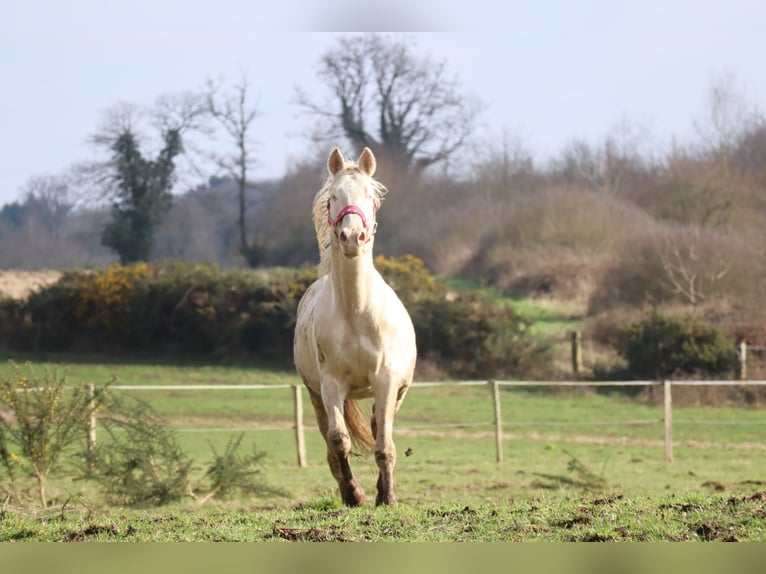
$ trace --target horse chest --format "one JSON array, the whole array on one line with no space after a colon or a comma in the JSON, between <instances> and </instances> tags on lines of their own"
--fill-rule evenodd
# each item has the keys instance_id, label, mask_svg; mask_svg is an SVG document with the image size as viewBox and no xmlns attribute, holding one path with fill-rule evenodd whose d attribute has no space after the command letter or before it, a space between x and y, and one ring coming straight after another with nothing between
<instances>
[{"instance_id":1,"label":"horse chest","mask_svg":"<svg viewBox=\"0 0 766 574\"><path fill-rule=\"evenodd\" d=\"M336 329L318 338L319 359L325 370L343 379L366 380L369 374L375 370L381 359L381 347L379 338L374 330L362 328L358 325L350 325L344 322Z\"/></svg>"}]
</instances>

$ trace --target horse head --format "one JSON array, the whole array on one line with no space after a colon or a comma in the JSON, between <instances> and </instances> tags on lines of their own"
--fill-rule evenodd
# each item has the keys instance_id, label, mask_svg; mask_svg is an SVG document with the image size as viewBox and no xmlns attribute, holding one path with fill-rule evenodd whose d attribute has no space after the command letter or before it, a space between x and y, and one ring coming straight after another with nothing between
<instances>
[{"instance_id":1,"label":"horse head","mask_svg":"<svg viewBox=\"0 0 766 574\"><path fill-rule=\"evenodd\" d=\"M377 229L376 215L380 200L372 177L376 168L376 160L370 149L365 147L356 165L346 161L338 148L334 148L328 159L328 170L333 178L327 202L327 212L328 222L333 231L334 238L344 255L349 258L358 256L371 244Z\"/></svg>"}]
</instances>

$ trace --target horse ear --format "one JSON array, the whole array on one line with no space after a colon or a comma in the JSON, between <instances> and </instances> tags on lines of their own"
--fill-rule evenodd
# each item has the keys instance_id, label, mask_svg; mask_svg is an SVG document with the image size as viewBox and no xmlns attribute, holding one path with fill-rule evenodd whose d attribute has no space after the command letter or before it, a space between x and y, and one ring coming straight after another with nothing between
<instances>
[{"instance_id":1,"label":"horse ear","mask_svg":"<svg viewBox=\"0 0 766 574\"><path fill-rule=\"evenodd\" d=\"M335 147L332 151L329 157L328 162L328 169L331 175L335 175L339 171L343 169L345 165L345 160L341 153L339 148Z\"/></svg>"},{"instance_id":2,"label":"horse ear","mask_svg":"<svg viewBox=\"0 0 766 574\"><path fill-rule=\"evenodd\" d=\"M367 175L371 177L374 173L376 169L376 160L372 151L367 147L365 147L359 158L358 165L361 171Z\"/></svg>"}]
</instances>

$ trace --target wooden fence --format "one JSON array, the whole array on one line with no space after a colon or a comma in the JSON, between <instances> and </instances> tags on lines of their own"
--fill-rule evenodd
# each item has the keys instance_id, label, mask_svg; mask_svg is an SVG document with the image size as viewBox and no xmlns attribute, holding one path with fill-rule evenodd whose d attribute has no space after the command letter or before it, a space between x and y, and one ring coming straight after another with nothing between
<instances>
[{"instance_id":1,"label":"wooden fence","mask_svg":"<svg viewBox=\"0 0 766 574\"><path fill-rule=\"evenodd\" d=\"M656 381L650 380L620 381L513 381L492 380L486 381L436 382L414 382L412 387L463 386L486 386L490 392L493 406L493 421L496 446L496 462L503 462L503 423L499 387L630 387L662 387L664 400L664 436L665 462L673 462L673 447L672 436L673 424L672 387L677 386L701 386L766 385L766 380L733 381L729 380L670 380ZM307 466L303 419L302 385L279 384L275 385L137 385L133 386L119 385L109 387L114 390L132 391L191 390L213 390L217 391L236 390L261 390L290 389L293 400L294 410L293 428L295 436L298 467ZM89 426L88 441L88 452L92 454L96 441L96 420L95 409L91 409L92 414ZM85 384L87 391L92 398L94 389L93 384Z\"/></svg>"}]
</instances>

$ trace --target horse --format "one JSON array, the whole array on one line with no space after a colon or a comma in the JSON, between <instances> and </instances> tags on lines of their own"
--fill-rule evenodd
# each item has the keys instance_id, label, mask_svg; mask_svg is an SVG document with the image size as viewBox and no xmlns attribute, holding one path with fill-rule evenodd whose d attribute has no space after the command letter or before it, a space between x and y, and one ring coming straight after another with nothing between
<instances>
[{"instance_id":1,"label":"horse","mask_svg":"<svg viewBox=\"0 0 766 574\"><path fill-rule=\"evenodd\" d=\"M394 486L395 446L393 438L393 422L412 381L417 356L414 326L409 315L399 298L374 267L372 251L377 228L377 212L387 188L373 178L377 161L369 148L364 149L356 164L345 159L337 147L330 154L327 165L329 175L313 201L313 218L320 254L318 278L305 292L298 305L294 341L294 360L296 369L309 393L319 429L326 442L328 467L337 482L343 503L352 507L364 504L365 492L352 472L349 462L352 443L366 455L373 451L378 468L376 506L397 504ZM368 421L358 403L358 399L373 397L372 416Z\"/></svg>"}]
</instances>

